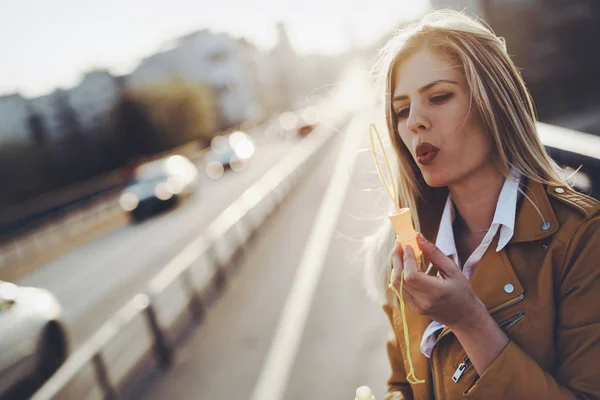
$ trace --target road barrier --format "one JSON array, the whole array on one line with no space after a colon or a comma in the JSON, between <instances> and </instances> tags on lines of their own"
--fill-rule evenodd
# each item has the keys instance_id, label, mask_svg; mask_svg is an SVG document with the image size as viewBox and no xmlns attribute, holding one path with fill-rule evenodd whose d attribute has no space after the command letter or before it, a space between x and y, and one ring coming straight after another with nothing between
<instances>
[{"instance_id":1,"label":"road barrier","mask_svg":"<svg viewBox=\"0 0 600 400\"><path fill-rule=\"evenodd\" d=\"M171 363L174 343L189 324L201 321L205 310L223 287L227 273L236 259L243 254L245 246L265 221L286 197L335 136L334 130L323 125L299 142L293 150L219 215L207 229L190 243L149 282L147 292L136 295L126 304L89 339L69 357L63 365L33 396L32 400L65 399L114 399L123 396L128 385L140 371L150 368L167 368Z\"/></svg>"}]
</instances>

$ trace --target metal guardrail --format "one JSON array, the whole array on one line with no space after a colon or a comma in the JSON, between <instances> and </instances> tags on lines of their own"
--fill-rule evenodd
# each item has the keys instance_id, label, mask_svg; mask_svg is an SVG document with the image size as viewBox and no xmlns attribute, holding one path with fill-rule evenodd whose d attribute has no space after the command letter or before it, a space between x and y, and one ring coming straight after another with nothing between
<instances>
[{"instance_id":1,"label":"metal guardrail","mask_svg":"<svg viewBox=\"0 0 600 400\"><path fill-rule=\"evenodd\" d=\"M118 212L116 196L112 195L100 195L87 200L85 206L79 205L70 207L62 211L63 218L48 221L30 234L16 238L0 246L0 272L4 269L41 254L64 241L81 234L85 230L90 229L102 223L110 216Z\"/></svg>"},{"instance_id":2,"label":"metal guardrail","mask_svg":"<svg viewBox=\"0 0 600 400\"><path fill-rule=\"evenodd\" d=\"M158 367L166 367L171 363L173 338L186 320L199 321L202 317L206 301L222 287L227 269L252 236L277 206L282 202L301 176L311 165L316 156L324 149L334 135L334 131L323 126L299 142L290 153L217 217L207 230L189 244L149 282L147 292L136 295L126 304L88 340L68 358L61 368L33 395L32 400L67 399L113 399L118 397L128 380L140 367L148 362Z\"/></svg>"},{"instance_id":3,"label":"metal guardrail","mask_svg":"<svg viewBox=\"0 0 600 400\"><path fill-rule=\"evenodd\" d=\"M0 274L7 273L13 277L14 272L7 272L5 268L13 268L21 262L27 262L42 254L75 238L104 224L112 218L116 218L123 213L118 204L118 193L98 195L87 200L82 204L76 204L61 211L62 218L52 219L27 235L22 236L0 245ZM201 163L207 150L201 150L186 156L196 164Z\"/></svg>"}]
</instances>

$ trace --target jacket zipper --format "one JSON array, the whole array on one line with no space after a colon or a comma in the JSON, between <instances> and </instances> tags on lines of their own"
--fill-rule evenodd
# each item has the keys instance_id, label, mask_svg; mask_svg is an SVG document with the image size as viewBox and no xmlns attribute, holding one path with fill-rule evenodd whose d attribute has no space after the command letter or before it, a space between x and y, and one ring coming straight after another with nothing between
<instances>
[{"instance_id":1,"label":"jacket zipper","mask_svg":"<svg viewBox=\"0 0 600 400\"><path fill-rule=\"evenodd\" d=\"M522 319L525 315L524 313L520 313L504 321L500 324L499 323L500 328L506 331L516 324L516 323Z\"/></svg>"},{"instance_id":2,"label":"jacket zipper","mask_svg":"<svg viewBox=\"0 0 600 400\"><path fill-rule=\"evenodd\" d=\"M456 383L458 382L466 369L471 364L470 360L467 356L459 365L452 377L453 382Z\"/></svg>"},{"instance_id":3,"label":"jacket zipper","mask_svg":"<svg viewBox=\"0 0 600 400\"><path fill-rule=\"evenodd\" d=\"M434 370L433 363L433 352L432 352L430 360L430 366L432 379L433 393L433 399L436 400L437 400L436 387Z\"/></svg>"},{"instance_id":4,"label":"jacket zipper","mask_svg":"<svg viewBox=\"0 0 600 400\"><path fill-rule=\"evenodd\" d=\"M465 370L470 366L471 362L468 356L463 359L463 360L459 365L452 377L453 382L456 383L460 380ZM525 313L520 313L500 323L499 326L503 331L507 331L509 329L513 326L525 316Z\"/></svg>"},{"instance_id":5,"label":"jacket zipper","mask_svg":"<svg viewBox=\"0 0 600 400\"><path fill-rule=\"evenodd\" d=\"M517 304L523 300L525 296L523 294L518 297L511 301L510 301L506 304L500 308L490 313L491 314L496 314L508 308L513 306L513 305Z\"/></svg>"}]
</instances>

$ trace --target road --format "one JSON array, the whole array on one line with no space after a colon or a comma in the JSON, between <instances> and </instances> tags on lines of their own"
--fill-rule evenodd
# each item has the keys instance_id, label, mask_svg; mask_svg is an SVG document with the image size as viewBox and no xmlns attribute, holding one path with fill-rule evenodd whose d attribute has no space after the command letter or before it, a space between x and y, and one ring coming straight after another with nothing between
<instances>
[{"instance_id":1,"label":"road","mask_svg":"<svg viewBox=\"0 0 600 400\"><path fill-rule=\"evenodd\" d=\"M196 193L188 202L173 210L136 225L125 225L77 248L17 281L18 285L46 288L56 295L63 306L72 348L76 348L123 304L137 293L144 290L147 282L188 242L190 237L203 231L215 217L292 148L298 139L274 141L260 140L254 157L246 170L240 173L226 173L220 180L201 179Z\"/></svg>"},{"instance_id":2,"label":"road","mask_svg":"<svg viewBox=\"0 0 600 400\"><path fill-rule=\"evenodd\" d=\"M281 335L286 315L283 311L298 280L297 271L313 268L306 258L322 240L324 253L315 262L323 268L313 277L314 292L300 292L306 312L306 319L296 319L296 311L292 312L292 328L298 332L298 341L283 348L289 362L278 379L282 389L279 399L329 398L333 399L353 398L356 387L367 384L373 388L377 397L381 399L389 369L385 353L385 341L389 330L388 323L380 306L367 299L362 280L361 243L386 214L382 206L387 200L382 192L363 191L352 178L349 184L338 191L340 176L351 173L357 148L368 146L366 133L372 107L367 91L340 89L338 108L351 107L355 115L346 134L337 134L332 145L257 234L245 256L230 277L225 290L208 310L203 323L176 349L173 367L149 379L133 384L130 399L250 399L267 375L267 359L282 352L274 344ZM292 148L298 139L263 141L248 170L241 174L232 173L217 181L202 181L196 196L181 207L140 224L123 226L71 251L18 281L20 285L47 288L57 296L64 308L72 347L76 348L134 294L144 290L149 280L212 222L215 217ZM335 214L322 219L324 202L334 206ZM351 148L343 147L347 137L360 137ZM323 219L332 219L330 229L321 230ZM369 81L362 76L357 79L364 84Z\"/></svg>"},{"instance_id":3,"label":"road","mask_svg":"<svg viewBox=\"0 0 600 400\"><path fill-rule=\"evenodd\" d=\"M262 373L282 316L282 312L309 242L316 234L317 216L332 181L332 175L339 157L343 139L340 135L326 156L283 204L247 251L247 255L231 277L225 291L207 315L203 323L177 351L173 366L163 374L138 384L131 397L138 399L251 399ZM288 400L316 398L329 399L352 399L356 387L367 384L373 389L377 398L382 398L389 369L385 352L385 341L388 334L388 322L380 306L367 299L362 280L361 244L363 239L385 216L382 192L366 192L351 182L345 191L337 194L341 207L340 215L330 236L316 239L331 240L324 254L322 271L313 296L306 297L309 307L306 323L293 326L302 333L299 345L290 365L289 375L280 398ZM355 124L349 135L366 135L366 125ZM368 145L364 140L359 147Z\"/></svg>"}]
</instances>

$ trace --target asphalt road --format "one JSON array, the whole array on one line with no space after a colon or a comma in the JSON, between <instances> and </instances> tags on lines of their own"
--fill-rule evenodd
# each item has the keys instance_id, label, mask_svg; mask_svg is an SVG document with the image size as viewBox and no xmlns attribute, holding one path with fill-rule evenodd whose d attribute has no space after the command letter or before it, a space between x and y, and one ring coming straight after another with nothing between
<instances>
[{"instance_id":1,"label":"asphalt road","mask_svg":"<svg viewBox=\"0 0 600 400\"><path fill-rule=\"evenodd\" d=\"M346 134L339 134L327 154L313 168L259 232L223 293L209 310L206 318L176 352L174 364L169 370L135 386L133 399L250 399L259 381L264 380L267 358L272 356L288 297L297 280L296 274L307 254L307 243L325 240L327 244L319 260L324 268L316 276L314 293L306 293L307 315L294 326L301 335L289 355L290 364L284 369L287 377L279 379L283 389L281 399L327 398L332 399L354 398L355 388L365 384L373 387L376 397L381 398L388 371L385 349L388 323L380 306L368 300L363 287L360 246L363 240L386 215L379 205L386 201L382 191L372 192L361 190L354 181L336 193L332 202L326 199L328 190L340 178L332 179L344 140L350 135L361 135L361 140L351 152L367 145L367 124L371 123L369 93L349 86L340 90L338 108L351 107L357 115ZM214 218L291 149L298 139L262 141L248 169L241 174L231 173L217 181L202 180L196 194L190 201L171 211L140 224L123 226L75 249L19 280L20 285L47 288L57 296L64 308L72 347L76 348L134 294L144 290L149 280L212 222ZM324 202L335 203L336 212L330 232L325 235L315 230L321 218L316 218ZM340 169L349 174L352 157L348 157ZM369 81L362 75L356 79L364 84Z\"/></svg>"},{"instance_id":2,"label":"asphalt road","mask_svg":"<svg viewBox=\"0 0 600 400\"><path fill-rule=\"evenodd\" d=\"M297 278L296 274L305 255L307 244L317 233L317 215L327 195L345 134L339 135L329 153L297 187L260 232L233 274L223 294L209 311L204 321L176 352L174 364L166 372L138 384L132 399L251 399L264 370L287 299ZM329 237L318 236L318 240L331 240L322 256L323 269L318 278L314 294L304 299L309 305L306 323L299 323L292 328L301 332L301 338L291 363L280 399L288 400L323 399L353 399L357 387L369 384L377 398L382 398L389 369L385 351L385 342L389 329L387 320L380 306L367 299L363 285L360 246L363 240L385 216L382 206L386 200L382 192L368 192L351 182L344 192L336 194L341 210ZM364 118L345 135L361 135L366 139L367 127ZM368 144L364 139L358 147L364 147ZM283 375L286 371L279 369L276 374Z\"/></svg>"},{"instance_id":3,"label":"asphalt road","mask_svg":"<svg viewBox=\"0 0 600 400\"><path fill-rule=\"evenodd\" d=\"M229 171L219 180L200 178L198 189L191 199L172 210L135 225L126 224L87 243L54 260L19 280L16 284L45 288L55 294L63 306L72 348L76 348L121 306L135 294L145 289L147 282L179 251L187 244L191 237L203 231L217 215L229 205L293 147L298 139L270 141L259 139L255 155L245 171L238 173Z\"/></svg>"}]
</instances>

